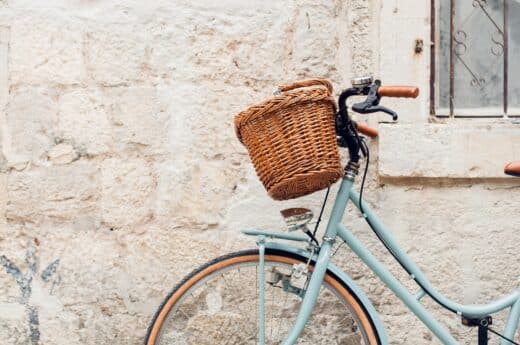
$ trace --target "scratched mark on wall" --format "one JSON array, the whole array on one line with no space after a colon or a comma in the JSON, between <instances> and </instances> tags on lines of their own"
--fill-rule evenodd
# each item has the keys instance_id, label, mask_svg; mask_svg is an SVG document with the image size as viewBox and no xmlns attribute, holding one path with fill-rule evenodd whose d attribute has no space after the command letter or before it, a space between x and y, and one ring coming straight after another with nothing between
<instances>
[{"instance_id":1,"label":"scratched mark on wall","mask_svg":"<svg viewBox=\"0 0 520 345\"><path fill-rule=\"evenodd\" d=\"M4 267L5 271L14 278L20 289L20 302L25 308L30 335L30 340L32 345L38 345L40 341L39 318L38 309L36 306L30 305L29 300L31 296L33 278L38 277L39 263L39 259L37 253L37 249L32 245L26 250L25 261L27 265L27 269L25 273L4 255L0 255L0 265ZM47 283L52 282L50 290L51 295L55 284L60 282L59 275L56 275L60 260L55 258L47 267L41 271L40 276L41 280Z\"/></svg>"}]
</instances>

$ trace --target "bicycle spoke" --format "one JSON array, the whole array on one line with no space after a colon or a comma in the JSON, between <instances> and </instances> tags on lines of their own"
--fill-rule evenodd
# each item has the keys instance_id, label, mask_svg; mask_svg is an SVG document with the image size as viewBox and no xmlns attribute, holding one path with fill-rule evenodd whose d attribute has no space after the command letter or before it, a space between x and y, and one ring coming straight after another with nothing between
<instances>
[{"instance_id":1,"label":"bicycle spoke","mask_svg":"<svg viewBox=\"0 0 520 345\"><path fill-rule=\"evenodd\" d=\"M272 324L274 316L274 309L275 308L271 307L271 311L270 326L270 339L272 339L272 333L273 329ZM272 289L271 297L272 295L271 302L271 306L275 305L274 304L274 301L275 289Z\"/></svg>"},{"instance_id":2,"label":"bicycle spoke","mask_svg":"<svg viewBox=\"0 0 520 345\"><path fill-rule=\"evenodd\" d=\"M217 271L187 290L186 294L172 310L165 320L156 342L148 345L224 345L231 344L235 345L258 344L259 336L258 324L259 314L259 292L261 287L258 278L259 269L257 260L250 263ZM350 310L345 307L346 303L342 300L340 295L334 292L329 287L321 289L316 307L297 344L345 343L354 344L366 343L356 321L350 317ZM280 344L292 326L301 305L301 301L294 292L282 287L286 283L278 282L274 284L265 283L265 316L270 319L265 322L266 345ZM265 272L278 273L285 277L293 271L293 264L266 261ZM298 287L305 282L297 278L291 283Z\"/></svg>"},{"instance_id":3,"label":"bicycle spoke","mask_svg":"<svg viewBox=\"0 0 520 345\"><path fill-rule=\"evenodd\" d=\"M282 322L282 318L281 317L279 318L277 334L277 338L279 338L279 335L281 327ZM288 294L286 294L285 293L283 306L282 310L285 310L287 304Z\"/></svg>"}]
</instances>

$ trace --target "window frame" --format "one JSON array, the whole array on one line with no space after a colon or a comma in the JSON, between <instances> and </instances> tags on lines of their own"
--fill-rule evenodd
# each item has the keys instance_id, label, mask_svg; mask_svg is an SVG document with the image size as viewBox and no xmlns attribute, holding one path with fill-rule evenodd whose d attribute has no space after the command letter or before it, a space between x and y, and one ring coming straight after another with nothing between
<instances>
[{"instance_id":1,"label":"window frame","mask_svg":"<svg viewBox=\"0 0 520 345\"><path fill-rule=\"evenodd\" d=\"M465 109L455 109L453 102L455 85L454 84L455 77L454 75L455 65L454 42L453 33L455 25L455 17L453 14L455 10L455 1L470 1L468 0L430 0L430 62L430 115L435 117L446 118L496 118L500 119L512 117L520 117L520 105L516 107L510 107L508 103L508 93L509 53L508 48L509 32L509 0L503 0L503 9L504 13L503 24L503 36L504 42L503 53L504 57L503 61L504 65L503 76L503 90L502 109L496 113L490 115L489 111L478 107ZM450 106L442 111L437 106L437 82L438 78L437 63L437 48L441 45L439 44L440 36L438 30L438 19L439 1L449 1L450 5L450 63L449 71L450 77Z\"/></svg>"}]
</instances>

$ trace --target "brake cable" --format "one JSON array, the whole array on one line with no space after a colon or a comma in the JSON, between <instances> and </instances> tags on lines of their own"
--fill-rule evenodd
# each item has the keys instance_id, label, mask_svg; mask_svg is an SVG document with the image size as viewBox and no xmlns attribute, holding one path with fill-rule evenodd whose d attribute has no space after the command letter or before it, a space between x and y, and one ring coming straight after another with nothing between
<instances>
[{"instance_id":1,"label":"brake cable","mask_svg":"<svg viewBox=\"0 0 520 345\"><path fill-rule=\"evenodd\" d=\"M358 150L361 150L366 160L365 168L360 189L359 200L359 209L363 217L376 236L386 249L399 264L403 269L430 298L447 310L458 315L463 314L446 305L436 298L428 289L423 286L398 257L397 255L375 229L373 225L364 212L363 202L362 198L366 180L370 159L369 149L365 141L361 139L355 127L355 123L349 118L346 106L346 101L349 96L355 95L359 95L360 90L348 89L341 94L338 102L340 107L339 116L341 126L336 123L336 127L341 127L342 135L342 144L349 148L349 153L352 160L353 153L355 158L359 158L359 151L354 152L348 143L351 139L355 139L359 145ZM391 115L394 120L397 119L397 114L391 110L385 107L379 105L379 99L377 91L381 81L376 81L368 90L368 96L371 106L369 106L367 100L356 105L360 113L371 113L381 111Z\"/></svg>"},{"instance_id":2,"label":"brake cable","mask_svg":"<svg viewBox=\"0 0 520 345\"><path fill-rule=\"evenodd\" d=\"M359 204L359 208L362 215L365 220L378 239L392 256L412 279L413 279L424 292L437 303L441 306L450 311L456 314L460 313L448 306L443 303L434 296L433 296L431 292L423 286L398 257L397 255L375 229L373 225L365 213L364 210L362 198L367 174L370 160L369 149L365 142L366 141L361 140L356 130L356 138L361 146L362 144L366 153L365 157L366 161L365 168L360 189Z\"/></svg>"},{"instance_id":3,"label":"brake cable","mask_svg":"<svg viewBox=\"0 0 520 345\"><path fill-rule=\"evenodd\" d=\"M520 345L520 344L511 339L508 338L491 328L487 325L481 324L479 325L484 328L488 331L509 342L512 344L516 345Z\"/></svg>"},{"instance_id":4,"label":"brake cable","mask_svg":"<svg viewBox=\"0 0 520 345\"><path fill-rule=\"evenodd\" d=\"M312 237L314 237L314 239L321 221L325 206L329 195L330 189L330 187L328 187L324 198L320 212L317 220L313 231L312 233ZM318 243L317 243L318 245L320 244Z\"/></svg>"}]
</instances>

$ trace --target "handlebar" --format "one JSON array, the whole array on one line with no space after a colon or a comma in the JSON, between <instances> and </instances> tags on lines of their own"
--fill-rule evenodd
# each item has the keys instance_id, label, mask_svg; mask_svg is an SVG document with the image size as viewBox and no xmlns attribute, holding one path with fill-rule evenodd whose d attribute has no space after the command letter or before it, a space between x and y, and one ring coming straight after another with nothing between
<instances>
[{"instance_id":1,"label":"handlebar","mask_svg":"<svg viewBox=\"0 0 520 345\"><path fill-rule=\"evenodd\" d=\"M347 109L347 101L350 96L367 96L365 100L359 103L353 104L351 109L356 112L362 114L368 114L378 112L383 112L391 116L394 121L398 119L398 115L392 110L379 104L382 97L391 97L416 98L419 94L419 88L412 86L382 86L379 80L372 81L371 78L367 80L356 80L352 87L343 91L339 97L338 102L339 109L335 119L335 123L337 138L339 146L348 148L351 161L356 163L359 159L359 155L360 151L365 152L356 133L360 133L372 138L378 137L378 131L364 124L358 124L353 121L349 115Z\"/></svg>"},{"instance_id":2,"label":"handlebar","mask_svg":"<svg viewBox=\"0 0 520 345\"><path fill-rule=\"evenodd\" d=\"M356 128L358 132L372 138L374 138L378 137L378 133L377 129L371 127L367 125L360 123L356 123Z\"/></svg>"},{"instance_id":3,"label":"handlebar","mask_svg":"<svg viewBox=\"0 0 520 345\"><path fill-rule=\"evenodd\" d=\"M419 94L419 88L412 86L380 86L377 93L379 97L393 97L412 98L416 98Z\"/></svg>"}]
</instances>

